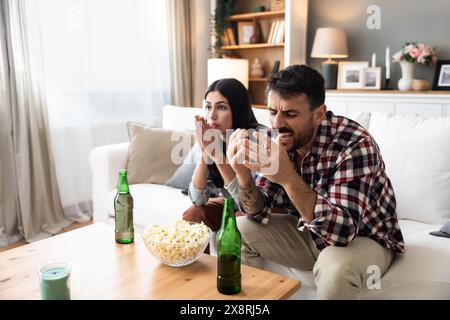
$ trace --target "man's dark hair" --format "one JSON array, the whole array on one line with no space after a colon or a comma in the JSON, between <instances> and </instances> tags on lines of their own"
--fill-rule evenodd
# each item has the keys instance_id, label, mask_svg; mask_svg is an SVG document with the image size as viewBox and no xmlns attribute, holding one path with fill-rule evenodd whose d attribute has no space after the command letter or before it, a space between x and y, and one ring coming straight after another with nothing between
<instances>
[{"instance_id":1,"label":"man's dark hair","mask_svg":"<svg viewBox=\"0 0 450 320\"><path fill-rule=\"evenodd\" d=\"M325 95L324 80L322 76L318 71L307 65L293 65L285 68L272 76L268 81L266 89L266 96L271 91L276 92L283 100L289 100L303 94L307 96L310 105L310 109L313 110L324 103L325 99Z\"/></svg>"}]
</instances>

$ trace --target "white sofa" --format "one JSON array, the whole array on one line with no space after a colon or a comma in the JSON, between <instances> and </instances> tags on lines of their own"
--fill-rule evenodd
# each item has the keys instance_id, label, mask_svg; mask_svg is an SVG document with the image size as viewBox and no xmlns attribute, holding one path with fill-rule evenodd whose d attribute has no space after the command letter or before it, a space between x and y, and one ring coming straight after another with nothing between
<instances>
[{"instance_id":1,"label":"white sofa","mask_svg":"<svg viewBox=\"0 0 450 320\"><path fill-rule=\"evenodd\" d=\"M450 299L450 239L431 236L428 232L439 230L446 221L450 220L450 147L447 141L450 136L450 118L426 119L410 116L392 116L385 114L377 114L360 113L347 115L366 127L374 136L379 145L397 197L397 206L401 229L405 240L407 252L397 257L390 269L381 279L381 289L363 290L362 299ZM126 167L128 152L128 143L97 147L91 151L90 162L93 173L94 222L114 223L113 199L116 193L117 175L118 169ZM191 204L190 200L178 189L156 184L136 184L129 187L134 199L134 220L136 232L141 232L144 227L152 223L166 223L180 218L182 214ZM266 261L266 269L302 280L302 286L290 299L316 299L316 291L312 272L298 270ZM193 130L193 115L202 113L200 109L165 106L163 112L163 128L174 130ZM268 116L265 110L255 109L255 114L259 122L268 125Z\"/></svg>"}]
</instances>

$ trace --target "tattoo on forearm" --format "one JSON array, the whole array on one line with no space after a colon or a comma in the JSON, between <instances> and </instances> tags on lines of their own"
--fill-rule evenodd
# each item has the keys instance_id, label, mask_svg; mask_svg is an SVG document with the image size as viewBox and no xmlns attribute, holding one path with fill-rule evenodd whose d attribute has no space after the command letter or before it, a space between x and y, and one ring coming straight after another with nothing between
<instances>
[{"instance_id":1,"label":"tattoo on forearm","mask_svg":"<svg viewBox=\"0 0 450 320\"><path fill-rule=\"evenodd\" d=\"M251 215L259 213L264 207L264 198L262 193L253 183L247 188L241 188L240 186L238 190L239 194L239 200L243 208L247 213Z\"/></svg>"}]
</instances>

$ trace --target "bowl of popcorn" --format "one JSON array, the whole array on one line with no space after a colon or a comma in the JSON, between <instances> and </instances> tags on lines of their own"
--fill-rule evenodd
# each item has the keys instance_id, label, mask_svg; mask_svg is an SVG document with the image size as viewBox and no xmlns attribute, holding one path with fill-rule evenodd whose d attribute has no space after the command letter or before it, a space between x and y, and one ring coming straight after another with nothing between
<instances>
[{"instance_id":1,"label":"bowl of popcorn","mask_svg":"<svg viewBox=\"0 0 450 320\"><path fill-rule=\"evenodd\" d=\"M174 267L180 267L188 265L197 260L204 251L210 241L212 233L211 229L202 223L189 222L182 220L178 220L172 223L164 225L151 225L144 229L142 236L144 242L151 253L156 258L162 263Z\"/></svg>"}]
</instances>

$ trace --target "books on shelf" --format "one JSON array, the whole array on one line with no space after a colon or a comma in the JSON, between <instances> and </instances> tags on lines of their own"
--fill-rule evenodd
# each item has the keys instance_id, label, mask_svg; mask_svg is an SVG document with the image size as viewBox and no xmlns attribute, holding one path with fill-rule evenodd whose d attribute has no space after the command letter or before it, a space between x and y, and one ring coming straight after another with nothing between
<instances>
[{"instance_id":1,"label":"books on shelf","mask_svg":"<svg viewBox=\"0 0 450 320\"><path fill-rule=\"evenodd\" d=\"M237 45L236 39L235 38L233 29L230 27L226 29L226 33L229 40L229 44L232 45Z\"/></svg>"},{"instance_id":2,"label":"books on shelf","mask_svg":"<svg viewBox=\"0 0 450 320\"><path fill-rule=\"evenodd\" d=\"M234 33L232 28L230 27L226 29L223 36L223 44L224 46L237 45L237 42L236 42Z\"/></svg>"},{"instance_id":3,"label":"books on shelf","mask_svg":"<svg viewBox=\"0 0 450 320\"><path fill-rule=\"evenodd\" d=\"M267 41L268 44L279 44L284 43L285 33L285 21L283 20L278 20L273 22L272 21L271 25L268 38Z\"/></svg>"}]
</instances>

